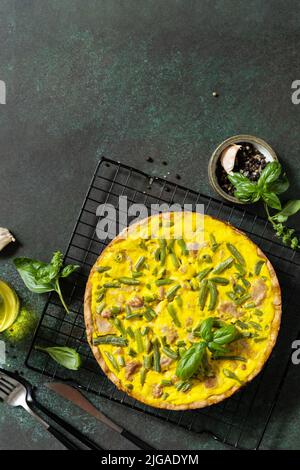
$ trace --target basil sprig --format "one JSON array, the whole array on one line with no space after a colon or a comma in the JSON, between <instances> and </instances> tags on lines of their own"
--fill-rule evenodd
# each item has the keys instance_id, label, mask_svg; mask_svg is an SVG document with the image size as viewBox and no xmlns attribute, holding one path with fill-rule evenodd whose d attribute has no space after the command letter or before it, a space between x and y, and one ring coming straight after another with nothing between
<instances>
[{"instance_id":1,"label":"basil sprig","mask_svg":"<svg viewBox=\"0 0 300 470\"><path fill-rule=\"evenodd\" d=\"M36 260L28 258L18 258L14 259L14 264L27 288L32 292L39 294L54 291L56 291L67 313L70 313L62 295L59 280L67 277L80 267L76 265L68 265L63 268L63 256L61 252L57 251L53 255L52 259L49 264Z\"/></svg>"},{"instance_id":2,"label":"basil sprig","mask_svg":"<svg viewBox=\"0 0 300 470\"><path fill-rule=\"evenodd\" d=\"M282 168L279 162L274 161L268 163L262 172L257 182L250 181L248 178L240 173L233 173L228 175L228 178L235 188L234 195L241 201L246 203L250 202L255 203L261 200L264 204L268 219L271 223L278 237L287 245L294 249L298 248L300 244L298 239L295 235L295 230L287 227L284 224L289 217L297 213L300 209L300 200L290 200L283 206L278 196L284 192L289 188L289 182L286 175L282 172ZM271 215L269 208L277 211L275 214Z\"/></svg>"},{"instance_id":3,"label":"basil sprig","mask_svg":"<svg viewBox=\"0 0 300 470\"><path fill-rule=\"evenodd\" d=\"M46 353L56 362L62 366L70 370L78 370L81 365L81 357L77 351L69 347L62 347L58 346L52 347L47 347L35 346L35 349Z\"/></svg>"},{"instance_id":4,"label":"basil sprig","mask_svg":"<svg viewBox=\"0 0 300 470\"><path fill-rule=\"evenodd\" d=\"M227 352L227 347L225 346L242 337L240 331L233 325L227 324L213 317L209 317L200 324L196 329L202 341L191 346L180 359L177 365L176 374L180 379L185 380L189 379L195 374L199 372L202 373L207 371L207 350L209 350L214 356L223 355Z\"/></svg>"}]
</instances>

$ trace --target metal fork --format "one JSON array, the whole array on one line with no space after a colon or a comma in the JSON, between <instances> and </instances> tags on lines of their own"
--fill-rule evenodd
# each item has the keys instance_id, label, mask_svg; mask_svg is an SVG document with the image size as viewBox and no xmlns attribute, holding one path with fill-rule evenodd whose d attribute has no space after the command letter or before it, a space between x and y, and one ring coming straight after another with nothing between
<instances>
[{"instance_id":1,"label":"metal fork","mask_svg":"<svg viewBox=\"0 0 300 470\"><path fill-rule=\"evenodd\" d=\"M79 450L80 448L66 436L60 431L51 425L50 425L39 416L33 410L29 405L27 401L27 390L25 386L21 383L10 376L9 376L0 370L0 398L5 402L11 406L16 407L21 406L32 416L50 433L65 446L68 450Z\"/></svg>"}]
</instances>

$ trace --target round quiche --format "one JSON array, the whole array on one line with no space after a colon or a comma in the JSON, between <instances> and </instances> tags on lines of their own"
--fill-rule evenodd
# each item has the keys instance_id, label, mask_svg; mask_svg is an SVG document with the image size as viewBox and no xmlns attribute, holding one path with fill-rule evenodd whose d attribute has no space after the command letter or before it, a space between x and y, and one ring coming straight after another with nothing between
<instances>
[{"instance_id":1,"label":"round quiche","mask_svg":"<svg viewBox=\"0 0 300 470\"><path fill-rule=\"evenodd\" d=\"M169 212L152 216L136 223L122 231L102 252L90 273L85 292L84 313L88 340L96 359L104 372L117 387L136 399L150 406L175 410L201 408L221 401L231 395L257 375L270 355L277 338L281 315L281 296L279 284L273 267L261 250L244 234L229 224L214 218L194 212Z\"/></svg>"}]
</instances>

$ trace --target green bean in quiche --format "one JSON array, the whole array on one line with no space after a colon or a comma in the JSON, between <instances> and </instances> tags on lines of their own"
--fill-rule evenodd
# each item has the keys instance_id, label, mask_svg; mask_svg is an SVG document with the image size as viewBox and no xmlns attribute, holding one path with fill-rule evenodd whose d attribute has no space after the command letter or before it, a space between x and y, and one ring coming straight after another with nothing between
<instances>
[{"instance_id":1,"label":"green bean in quiche","mask_svg":"<svg viewBox=\"0 0 300 470\"><path fill-rule=\"evenodd\" d=\"M173 305L172 304L168 304L167 309L174 323L177 327L181 327L181 323L179 319L178 318L177 313Z\"/></svg>"},{"instance_id":2,"label":"green bean in quiche","mask_svg":"<svg viewBox=\"0 0 300 470\"><path fill-rule=\"evenodd\" d=\"M136 271L140 271L140 270L143 266L146 260L146 257L145 256L141 256L137 261L134 268L135 268Z\"/></svg>"},{"instance_id":3,"label":"green bean in quiche","mask_svg":"<svg viewBox=\"0 0 300 470\"><path fill-rule=\"evenodd\" d=\"M241 276L245 276L246 275L246 271L245 267L238 263L236 263L234 264L236 268L239 272L239 273Z\"/></svg>"},{"instance_id":4,"label":"green bean in quiche","mask_svg":"<svg viewBox=\"0 0 300 470\"><path fill-rule=\"evenodd\" d=\"M207 280L203 280L200 287L199 296L199 305L201 310L203 310L205 306L208 294L208 284Z\"/></svg>"},{"instance_id":5,"label":"green bean in quiche","mask_svg":"<svg viewBox=\"0 0 300 470\"><path fill-rule=\"evenodd\" d=\"M213 269L213 274L220 274L230 267L233 263L234 259L235 258L229 257L218 265Z\"/></svg>"},{"instance_id":6,"label":"green bean in quiche","mask_svg":"<svg viewBox=\"0 0 300 470\"><path fill-rule=\"evenodd\" d=\"M129 348L128 353L131 357L135 357L137 356L137 352L132 348Z\"/></svg>"},{"instance_id":7,"label":"green bean in quiche","mask_svg":"<svg viewBox=\"0 0 300 470\"><path fill-rule=\"evenodd\" d=\"M207 263L212 263L212 257L208 254L204 254L203 256L202 254L201 260Z\"/></svg>"},{"instance_id":8,"label":"green bean in quiche","mask_svg":"<svg viewBox=\"0 0 300 470\"><path fill-rule=\"evenodd\" d=\"M147 335L144 340L146 353L149 354L152 349L152 342L151 340Z\"/></svg>"},{"instance_id":9,"label":"green bean in quiche","mask_svg":"<svg viewBox=\"0 0 300 470\"><path fill-rule=\"evenodd\" d=\"M261 325L259 323L252 321L247 322L255 329L259 331L263 330L262 329Z\"/></svg>"},{"instance_id":10,"label":"green bean in quiche","mask_svg":"<svg viewBox=\"0 0 300 470\"><path fill-rule=\"evenodd\" d=\"M106 351L105 350L105 354L110 363L115 370L119 372L119 366L114 356L110 353Z\"/></svg>"},{"instance_id":11,"label":"green bean in quiche","mask_svg":"<svg viewBox=\"0 0 300 470\"><path fill-rule=\"evenodd\" d=\"M184 240L184 239L180 238L182 239L177 239L177 243L181 250L181 254L187 256L189 253L189 249L188 251L187 246Z\"/></svg>"},{"instance_id":12,"label":"green bean in quiche","mask_svg":"<svg viewBox=\"0 0 300 470\"><path fill-rule=\"evenodd\" d=\"M211 248L214 253L218 248L220 244L216 242L216 239L214 235L212 234L209 235L210 238Z\"/></svg>"},{"instance_id":13,"label":"green bean in quiche","mask_svg":"<svg viewBox=\"0 0 300 470\"><path fill-rule=\"evenodd\" d=\"M265 261L263 260L258 261L255 265L254 270L255 275L258 276L260 275L261 271L262 268L265 263Z\"/></svg>"},{"instance_id":14,"label":"green bean in quiche","mask_svg":"<svg viewBox=\"0 0 300 470\"><path fill-rule=\"evenodd\" d=\"M214 360L230 360L243 362L247 362L247 359L241 356L235 355L215 355L211 358Z\"/></svg>"},{"instance_id":15,"label":"green bean in quiche","mask_svg":"<svg viewBox=\"0 0 300 470\"><path fill-rule=\"evenodd\" d=\"M108 344L112 345L117 346L123 347L128 345L128 341L125 338L111 334L107 335L105 335L99 336L93 339L93 345L97 345Z\"/></svg>"},{"instance_id":16,"label":"green bean in quiche","mask_svg":"<svg viewBox=\"0 0 300 470\"><path fill-rule=\"evenodd\" d=\"M121 367L125 367L125 361L124 356L118 356L117 361L118 361L118 365Z\"/></svg>"},{"instance_id":17,"label":"green bean in quiche","mask_svg":"<svg viewBox=\"0 0 300 470\"><path fill-rule=\"evenodd\" d=\"M147 326L146 326L142 328L141 331L142 336L146 336L150 331L150 328Z\"/></svg>"},{"instance_id":18,"label":"green bean in quiche","mask_svg":"<svg viewBox=\"0 0 300 470\"><path fill-rule=\"evenodd\" d=\"M96 266L96 270L98 273L102 273L106 272L111 269L111 266L98 266L97 268Z\"/></svg>"},{"instance_id":19,"label":"green bean in quiche","mask_svg":"<svg viewBox=\"0 0 300 470\"><path fill-rule=\"evenodd\" d=\"M133 312L131 313L126 315L125 318L127 320L137 320L142 318L143 317L143 313Z\"/></svg>"},{"instance_id":20,"label":"green bean in quiche","mask_svg":"<svg viewBox=\"0 0 300 470\"><path fill-rule=\"evenodd\" d=\"M216 306L218 297L218 291L214 282L208 281L208 286L210 297L208 308L209 311L214 310Z\"/></svg>"},{"instance_id":21,"label":"green bean in quiche","mask_svg":"<svg viewBox=\"0 0 300 470\"><path fill-rule=\"evenodd\" d=\"M104 293L100 293L102 294L99 294L96 300L96 302L101 302L104 298L105 294Z\"/></svg>"},{"instance_id":22,"label":"green bean in quiche","mask_svg":"<svg viewBox=\"0 0 300 470\"><path fill-rule=\"evenodd\" d=\"M171 386L173 385L173 382L171 380L163 379L160 383L160 385L164 387Z\"/></svg>"},{"instance_id":23,"label":"green bean in quiche","mask_svg":"<svg viewBox=\"0 0 300 470\"><path fill-rule=\"evenodd\" d=\"M152 369L153 363L153 353L149 354L145 356L144 357L143 361L143 365L145 369Z\"/></svg>"},{"instance_id":24,"label":"green bean in quiche","mask_svg":"<svg viewBox=\"0 0 300 470\"><path fill-rule=\"evenodd\" d=\"M251 284L248 280L243 277L240 278L240 279L246 289L248 289L251 285Z\"/></svg>"},{"instance_id":25,"label":"green bean in quiche","mask_svg":"<svg viewBox=\"0 0 300 470\"><path fill-rule=\"evenodd\" d=\"M133 329L129 326L127 329L127 334L132 338L130 339L135 339L135 335Z\"/></svg>"},{"instance_id":26,"label":"green bean in quiche","mask_svg":"<svg viewBox=\"0 0 300 470\"><path fill-rule=\"evenodd\" d=\"M245 310L246 309L251 309L256 307L256 306L255 302L251 302L244 305Z\"/></svg>"},{"instance_id":27,"label":"green bean in quiche","mask_svg":"<svg viewBox=\"0 0 300 470\"><path fill-rule=\"evenodd\" d=\"M103 286L106 288L120 288L121 286L119 282L107 282L106 284L105 282Z\"/></svg>"},{"instance_id":28,"label":"green bean in quiche","mask_svg":"<svg viewBox=\"0 0 300 470\"><path fill-rule=\"evenodd\" d=\"M148 369L142 368L140 372L140 384L143 386L146 380L146 376L148 371L146 370Z\"/></svg>"},{"instance_id":29,"label":"green bean in quiche","mask_svg":"<svg viewBox=\"0 0 300 470\"><path fill-rule=\"evenodd\" d=\"M136 279L143 276L145 274L142 272L132 272L132 276L135 280Z\"/></svg>"},{"instance_id":30,"label":"green bean in quiche","mask_svg":"<svg viewBox=\"0 0 300 470\"><path fill-rule=\"evenodd\" d=\"M113 321L113 322L115 326L120 332L123 337L126 337L127 331L126 333L126 329L123 324L123 323L119 318L115 318Z\"/></svg>"},{"instance_id":31,"label":"green bean in quiche","mask_svg":"<svg viewBox=\"0 0 300 470\"><path fill-rule=\"evenodd\" d=\"M215 276L215 277L210 278L210 282L211 281L218 284L223 285L227 285L229 284L229 280L225 278L221 277L219 277Z\"/></svg>"},{"instance_id":32,"label":"green bean in quiche","mask_svg":"<svg viewBox=\"0 0 300 470\"><path fill-rule=\"evenodd\" d=\"M206 268L198 273L197 276L198 280L201 281L211 272L213 268L211 267L207 268Z\"/></svg>"},{"instance_id":33,"label":"green bean in quiche","mask_svg":"<svg viewBox=\"0 0 300 470\"><path fill-rule=\"evenodd\" d=\"M105 302L101 302L100 304L96 306L96 312L97 314L101 314L101 313L105 307L106 305L106 303Z\"/></svg>"},{"instance_id":34,"label":"green bean in quiche","mask_svg":"<svg viewBox=\"0 0 300 470\"><path fill-rule=\"evenodd\" d=\"M121 313L121 307L117 306L112 306L111 309L110 308L112 314L115 315L119 315L117 314Z\"/></svg>"},{"instance_id":35,"label":"green bean in quiche","mask_svg":"<svg viewBox=\"0 0 300 470\"><path fill-rule=\"evenodd\" d=\"M178 294L175 298L175 301L179 307L182 307L183 305L182 297L179 295Z\"/></svg>"},{"instance_id":36,"label":"green bean in quiche","mask_svg":"<svg viewBox=\"0 0 300 470\"><path fill-rule=\"evenodd\" d=\"M155 281L155 284L158 286L170 285L171 284L175 281L169 278L165 278L163 279L159 279Z\"/></svg>"},{"instance_id":37,"label":"green bean in quiche","mask_svg":"<svg viewBox=\"0 0 300 470\"><path fill-rule=\"evenodd\" d=\"M172 263L175 269L178 269L180 266L180 262L177 256L173 253L171 253L170 256Z\"/></svg>"},{"instance_id":38,"label":"green bean in quiche","mask_svg":"<svg viewBox=\"0 0 300 470\"><path fill-rule=\"evenodd\" d=\"M254 314L259 317L263 316L263 312L259 309L255 309Z\"/></svg>"},{"instance_id":39,"label":"green bean in quiche","mask_svg":"<svg viewBox=\"0 0 300 470\"><path fill-rule=\"evenodd\" d=\"M250 294L245 294L240 297L235 299L235 304L237 305L241 305L247 300L252 297L251 296Z\"/></svg>"},{"instance_id":40,"label":"green bean in quiche","mask_svg":"<svg viewBox=\"0 0 300 470\"><path fill-rule=\"evenodd\" d=\"M179 288L181 287L180 284L178 284L174 286L169 289L166 294L166 298L169 300L172 300L174 297Z\"/></svg>"},{"instance_id":41,"label":"green bean in quiche","mask_svg":"<svg viewBox=\"0 0 300 470\"><path fill-rule=\"evenodd\" d=\"M157 338L153 342L153 367L156 372L160 372L161 371L160 358L160 344Z\"/></svg>"},{"instance_id":42,"label":"green bean in quiche","mask_svg":"<svg viewBox=\"0 0 300 470\"><path fill-rule=\"evenodd\" d=\"M227 248L237 261L240 265L245 266L246 264L245 258L243 256L240 252L234 245L230 243L226 243Z\"/></svg>"},{"instance_id":43,"label":"green bean in quiche","mask_svg":"<svg viewBox=\"0 0 300 470\"><path fill-rule=\"evenodd\" d=\"M143 339L141 334L141 330L140 329L136 329L135 332L135 337L137 348L137 352L140 353L144 351L144 346Z\"/></svg>"},{"instance_id":44,"label":"green bean in quiche","mask_svg":"<svg viewBox=\"0 0 300 470\"><path fill-rule=\"evenodd\" d=\"M168 357L174 360L175 360L179 357L178 356L177 352L172 350L172 349L165 345L163 346L162 347L162 352Z\"/></svg>"},{"instance_id":45,"label":"green bean in quiche","mask_svg":"<svg viewBox=\"0 0 300 470\"><path fill-rule=\"evenodd\" d=\"M243 382L244 381L241 381L235 373L228 369L223 369L223 373L225 376L225 377L235 380L241 384L242 386Z\"/></svg>"},{"instance_id":46,"label":"green bean in quiche","mask_svg":"<svg viewBox=\"0 0 300 470\"><path fill-rule=\"evenodd\" d=\"M154 259L158 262L160 261L161 251L161 249L159 248L157 248L154 253Z\"/></svg>"},{"instance_id":47,"label":"green bean in quiche","mask_svg":"<svg viewBox=\"0 0 300 470\"><path fill-rule=\"evenodd\" d=\"M160 264L163 266L165 263L167 251L167 246L166 241L165 239L161 239L159 240L160 248Z\"/></svg>"},{"instance_id":48,"label":"green bean in quiche","mask_svg":"<svg viewBox=\"0 0 300 470\"><path fill-rule=\"evenodd\" d=\"M123 277L118 278L119 282L123 283L121 284L130 285L139 285L140 283L141 282L137 279L135 279L128 277L125 276Z\"/></svg>"}]
</instances>

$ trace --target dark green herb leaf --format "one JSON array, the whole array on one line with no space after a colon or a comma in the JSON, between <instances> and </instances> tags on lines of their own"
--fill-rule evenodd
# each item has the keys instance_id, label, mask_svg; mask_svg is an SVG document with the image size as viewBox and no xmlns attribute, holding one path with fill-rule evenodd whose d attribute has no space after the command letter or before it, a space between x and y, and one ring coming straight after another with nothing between
<instances>
[{"instance_id":1,"label":"dark green herb leaf","mask_svg":"<svg viewBox=\"0 0 300 470\"><path fill-rule=\"evenodd\" d=\"M229 325L222 327L215 332L213 336L213 342L218 344L221 345L229 344L237 339L241 336L239 330L233 325Z\"/></svg>"},{"instance_id":2,"label":"dark green herb leaf","mask_svg":"<svg viewBox=\"0 0 300 470\"><path fill-rule=\"evenodd\" d=\"M271 208L280 210L281 208L281 204L280 200L276 194L271 192L264 192L262 195L264 202Z\"/></svg>"},{"instance_id":3,"label":"dark green herb leaf","mask_svg":"<svg viewBox=\"0 0 300 470\"><path fill-rule=\"evenodd\" d=\"M268 191L273 192L277 194L280 194L286 191L289 187L289 182L286 175L282 175L278 180L271 183L267 185L267 187Z\"/></svg>"},{"instance_id":4,"label":"dark green herb leaf","mask_svg":"<svg viewBox=\"0 0 300 470\"><path fill-rule=\"evenodd\" d=\"M81 358L77 351L71 348L67 347L47 347L35 346L35 349L48 353L51 358L58 363L64 367L71 370L78 370L81 365Z\"/></svg>"},{"instance_id":5,"label":"dark green herb leaf","mask_svg":"<svg viewBox=\"0 0 300 470\"><path fill-rule=\"evenodd\" d=\"M289 217L293 215L299 211L300 209L300 200L292 200L287 202L280 212L276 213L272 218L274 220L280 221L284 222ZM282 218L285 220L280 220L278 219Z\"/></svg>"},{"instance_id":6,"label":"dark green herb leaf","mask_svg":"<svg viewBox=\"0 0 300 470\"><path fill-rule=\"evenodd\" d=\"M177 365L176 375L183 380L186 380L192 377L198 370L200 366L206 352L206 345L204 342L194 345L186 351L186 353L182 356Z\"/></svg>"},{"instance_id":7,"label":"dark green herb leaf","mask_svg":"<svg viewBox=\"0 0 300 470\"><path fill-rule=\"evenodd\" d=\"M275 161L268 163L261 173L260 178L259 176L258 184L259 188L263 188L266 184L268 184L272 183L278 179L281 174L282 169L280 163L276 161Z\"/></svg>"},{"instance_id":8,"label":"dark green herb leaf","mask_svg":"<svg viewBox=\"0 0 300 470\"><path fill-rule=\"evenodd\" d=\"M27 288L32 292L37 293L44 293L53 291L57 292L66 311L69 312L63 298L59 283L59 279L62 277L66 277L79 268L79 266L73 265L69 265L62 269L63 261L63 255L59 252L55 252L50 263L49 264L28 258L16 258L14 261L15 266Z\"/></svg>"}]
</instances>

